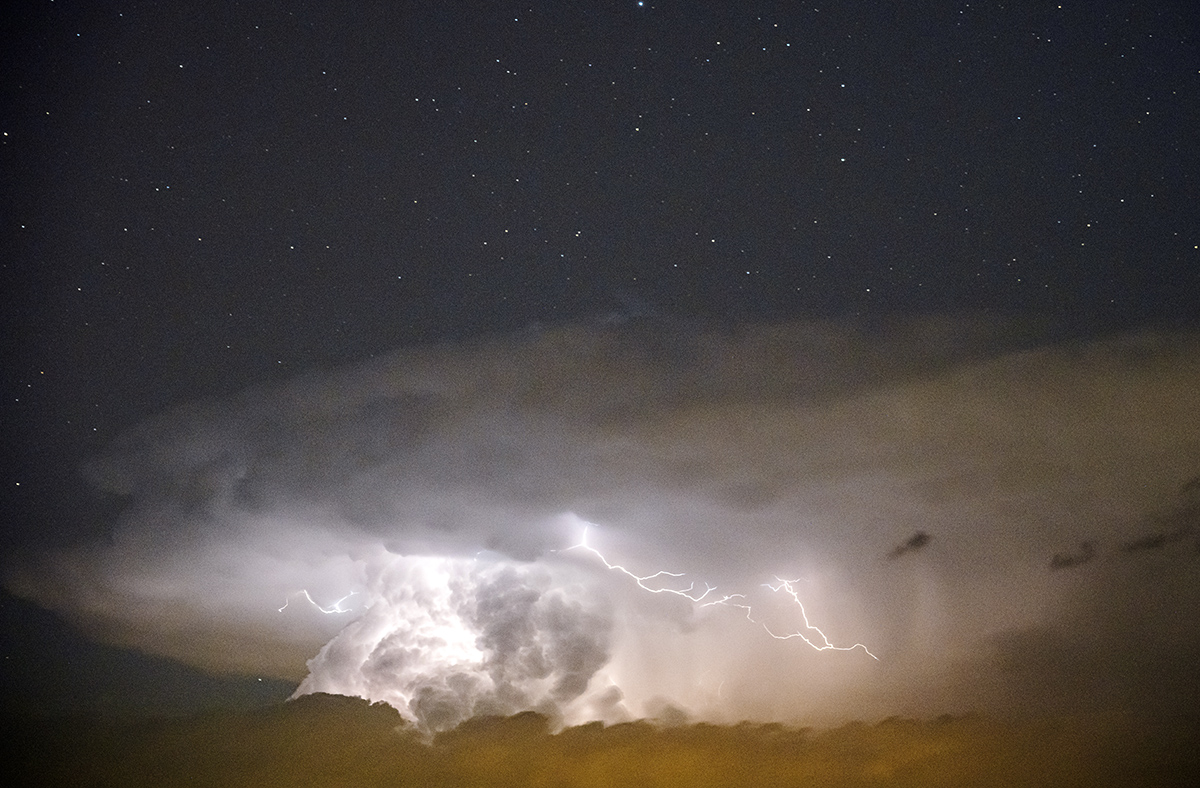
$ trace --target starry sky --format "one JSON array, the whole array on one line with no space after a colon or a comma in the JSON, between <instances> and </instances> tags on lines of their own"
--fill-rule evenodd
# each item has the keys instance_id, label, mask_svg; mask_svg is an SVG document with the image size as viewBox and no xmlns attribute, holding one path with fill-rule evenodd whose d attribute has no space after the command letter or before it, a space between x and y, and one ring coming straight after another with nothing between
<instances>
[{"instance_id":1,"label":"starry sky","mask_svg":"<svg viewBox=\"0 0 1200 788\"><path fill-rule=\"evenodd\" d=\"M742 526L769 552L781 543L776 520L805 490L815 519L853 511L854 529L817 528L831 557L858 545L906 560L923 556L925 521L886 490L913 467L888 455L887 417L907 408L906 436L927 437L934 404L967 400L1003 419L1063 426L1064 443L1083 448L1097 423L1129 414L1138 494L1097 539L1153 538L1146 515L1185 521L1200 450L1187 420L1200 288L1200 52L1196 11L1187 3L391 3L38 3L5 12L0 154L5 172L2 277L5 555L18 557L140 533L159 557L197 540L185 503L200 495L213 519L237 507L192 483L211 470L193 436L253 437L230 457L263 470L253 491L255 517L336 506L367 535L414 506L424 519L405 549L445 532L479 534L483 545L524 561L569 538L549 527L503 529L494 522L562 515L650 524L688 512L712 534L718 512L759 511ZM878 507L839 497L810 478L790 487L778 481L782 461L661 470L665 450L729 456L770 432L754 421L733 437L719 426L753 411L785 433L859 442L822 462L850 465L881 456ZM6 587L70 619L96 639L179 660L184 646L147 644L111 621L89 629L83 591L56 597L15 580ZM1073 505L1094 485L1126 483L1110 466L1126 459L1107 436L1089 480L1068 489L1025 484L1040 504ZM364 482L336 459L343 441L380 433L380 473ZM1081 406L1078 422L1057 409L1064 385L1127 392L1128 400ZM199 667L293 682L305 671L201 658ZM1037 545L1071 563L1090 534L1065 528ZM1022 438L1001 449L1030 467L1056 459ZM817 377L792 385L771 377L800 354ZM685 491L710 489L722 479L714 510L677 501ZM640 476L618 468L606 440L625 441ZM414 458L398 447L428 429L439 437ZM288 640L299 652L329 638L324 630ZM852 609L854 638L881 633ZM972 420L946 443L990 434ZM1028 411L986 388L1028 393ZM485 511L489 528L444 525ZM399 502L379 490L392 483L414 492ZM320 410L327 401L348 401L345 418ZM550 383L532 392L512 381L521 375ZM655 532L660 558L678 532ZM612 427L610 410L641 414ZM288 533L275 519L254 534ZM398 411L371 404L382 389ZM640 490L634 505L611 485ZM1171 459L1156 483L1147 468ZM146 510L175 512L149 525Z\"/></svg>"}]
</instances>

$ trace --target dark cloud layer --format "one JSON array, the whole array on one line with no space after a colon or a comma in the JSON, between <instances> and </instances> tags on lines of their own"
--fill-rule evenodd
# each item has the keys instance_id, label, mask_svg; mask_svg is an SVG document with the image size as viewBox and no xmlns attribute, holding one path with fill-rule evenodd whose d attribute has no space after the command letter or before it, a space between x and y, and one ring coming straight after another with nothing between
<instances>
[{"instance_id":1,"label":"dark cloud layer","mask_svg":"<svg viewBox=\"0 0 1200 788\"><path fill-rule=\"evenodd\" d=\"M989 708L1023 709L1033 698L1066 709L1092 700L1182 702L1200 631L1200 569L1190 482L1200 468L1200 338L1183 332L1145 332L1088 340L1057 339L1038 326L1018 321L940 318L854 326L826 322L708 328L644 318L403 350L385 358L176 408L130 429L85 470L98 489L124 504L109 539L10 564L6 586L68 617L94 636L214 670L303 679L303 687L386 699L433 729L473 716L538 708L558 720L619 719L669 705L702 718L793 719ZM647 592L585 551L571 551L587 526L590 545L640 576L666 568L718 598L735 593L752 611ZM769 636L801 627L798 607L763 586L780 579L792 580L810 620L836 645L866 644L879 660Z\"/></svg>"}]
</instances>

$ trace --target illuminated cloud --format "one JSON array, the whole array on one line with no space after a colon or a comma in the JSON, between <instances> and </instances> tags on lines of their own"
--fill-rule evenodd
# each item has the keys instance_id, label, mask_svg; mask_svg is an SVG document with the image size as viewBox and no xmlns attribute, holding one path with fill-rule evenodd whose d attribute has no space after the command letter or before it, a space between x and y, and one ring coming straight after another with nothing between
<instances>
[{"instance_id":1,"label":"illuminated cloud","mask_svg":"<svg viewBox=\"0 0 1200 788\"><path fill-rule=\"evenodd\" d=\"M942 319L866 327L804 323L712 329L642 319L400 351L386 358L173 409L131 429L85 470L99 489L125 503L120 520L105 544L74 545L7 568L7 587L62 613L94 636L216 670L301 679L300 692L334 691L387 701L430 729L442 729L475 714L536 709L563 721L627 719L667 707L710 719L823 717L1023 706L1032 687L1045 702L1069 705L1097 695L1070 665L1088 664L1114 704L1136 696L1170 697L1195 657L1200 609L1195 550L1150 549L1152 518L1173 517L1163 545L1192 544L1178 490L1200 469L1200 341L1193 335L1150 333L1058 343L1018 323ZM587 522L589 544L642 579L664 570L681 575L677 588L715 589L702 601L652 592L577 546ZM1083 572L1052 572L1046 558L1063 544L1126 545L1097 554ZM804 627L796 602L839 652L770 637ZM1144 670L1131 670L1134 632L1155 650Z\"/></svg>"},{"instance_id":2,"label":"illuminated cloud","mask_svg":"<svg viewBox=\"0 0 1200 788\"><path fill-rule=\"evenodd\" d=\"M584 693L594 673L608 661L611 623L601 597L592 593L577 599L542 566L460 558L396 556L368 589L370 607L338 633L309 663L310 672L297 693L323 692L353 695L387 702L429 728L447 729L477 715L510 715L526 709L542 709L551 715Z\"/></svg>"}]
</instances>

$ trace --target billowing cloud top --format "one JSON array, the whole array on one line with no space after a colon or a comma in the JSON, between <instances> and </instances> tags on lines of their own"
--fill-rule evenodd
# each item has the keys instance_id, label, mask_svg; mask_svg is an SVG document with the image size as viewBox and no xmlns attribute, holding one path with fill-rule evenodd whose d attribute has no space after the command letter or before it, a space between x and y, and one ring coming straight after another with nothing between
<instances>
[{"instance_id":1,"label":"billowing cloud top","mask_svg":"<svg viewBox=\"0 0 1200 788\"><path fill-rule=\"evenodd\" d=\"M97 487L126 501L108 542L74 546L7 569L8 588L63 613L96 636L212 669L305 679L300 691L333 691L386 700L429 728L445 728L471 715L533 708L571 720L682 712L713 719L821 717L1057 704L1181 701L1188 665L1200 655L1200 561L1196 531L1200 500L1200 336L1147 332L1087 341L1049 342L1016 321L925 319L872 327L799 323L712 329L648 320L613 326L573 326L510 337L405 350L381 359L174 409L132 428L85 469ZM661 570L684 574L636 582Z\"/></svg>"}]
</instances>

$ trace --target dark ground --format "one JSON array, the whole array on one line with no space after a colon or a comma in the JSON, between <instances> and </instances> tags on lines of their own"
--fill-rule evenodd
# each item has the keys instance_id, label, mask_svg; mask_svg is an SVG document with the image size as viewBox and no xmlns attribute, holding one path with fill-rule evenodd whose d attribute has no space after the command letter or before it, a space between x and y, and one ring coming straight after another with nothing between
<instances>
[{"instance_id":1,"label":"dark ground","mask_svg":"<svg viewBox=\"0 0 1200 788\"><path fill-rule=\"evenodd\" d=\"M856 722L823 731L769 724L659 726L645 721L603 727L597 722L551 734L548 720L530 711L510 718L477 718L428 742L406 726L393 708L341 696L316 695L252 712L212 712L192 717L107 724L100 719L62 718L52 721L6 716L4 736L21 756L10 764L20 785L122 786L443 786L807 786L1194 786L1200 773L1198 720L1162 720L1151 723L1113 716L1004 721L976 716L945 717L924 721L894 718L871 724Z\"/></svg>"}]
</instances>

